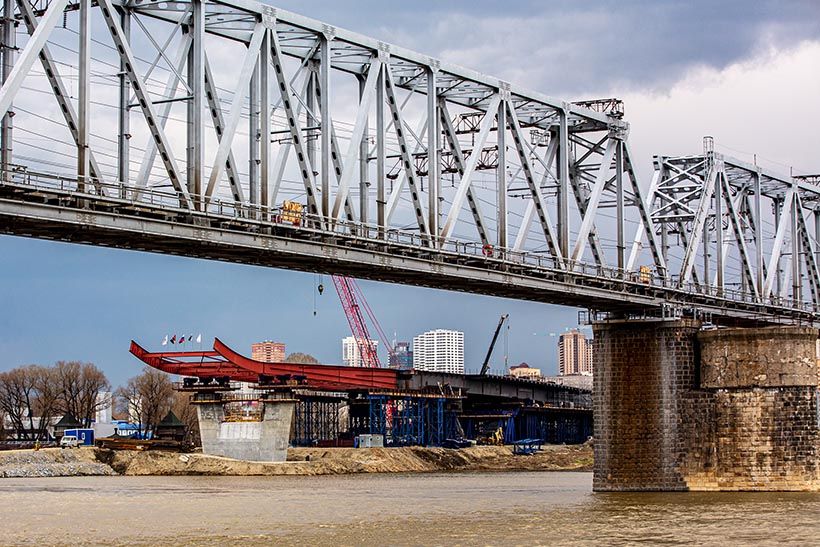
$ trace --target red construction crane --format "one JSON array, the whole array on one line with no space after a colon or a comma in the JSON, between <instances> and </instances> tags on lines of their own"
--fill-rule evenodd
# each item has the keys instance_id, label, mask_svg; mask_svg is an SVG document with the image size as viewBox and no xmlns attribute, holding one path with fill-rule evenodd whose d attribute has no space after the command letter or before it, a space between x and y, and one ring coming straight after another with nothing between
<instances>
[{"instance_id":1,"label":"red construction crane","mask_svg":"<svg viewBox=\"0 0 820 547\"><path fill-rule=\"evenodd\" d=\"M360 288L354 279L341 276L332 276L333 283L341 301L346 317L357 345L362 362L364 367L373 368L381 368L375 345L371 344L369 330L362 311L370 320L381 340L387 349L389 355L393 355L393 348L378 322L373 311L367 302ZM359 300L362 304L360 307Z\"/></svg>"}]
</instances>

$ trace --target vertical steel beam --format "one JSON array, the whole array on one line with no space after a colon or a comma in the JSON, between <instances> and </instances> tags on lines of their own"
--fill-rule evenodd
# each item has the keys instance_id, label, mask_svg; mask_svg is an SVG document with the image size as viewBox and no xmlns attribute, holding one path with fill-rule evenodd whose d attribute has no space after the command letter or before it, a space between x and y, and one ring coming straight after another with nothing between
<instances>
[{"instance_id":1,"label":"vertical steel beam","mask_svg":"<svg viewBox=\"0 0 820 547\"><path fill-rule=\"evenodd\" d=\"M90 20L91 0L79 0L79 31L78 103L77 175L78 185L78 191L83 192L90 177L89 147L90 81L89 75L91 58L90 51L91 38L90 27Z\"/></svg>"},{"instance_id":2,"label":"vertical steel beam","mask_svg":"<svg viewBox=\"0 0 820 547\"><path fill-rule=\"evenodd\" d=\"M386 202L386 187L385 183L386 175L386 142L385 113L384 109L385 103L385 72L386 68L383 64L379 71L376 94L376 125L375 129L376 133L376 199L377 223L379 230L379 236L383 238L386 234L386 214L385 210Z\"/></svg>"},{"instance_id":3,"label":"vertical steel beam","mask_svg":"<svg viewBox=\"0 0 820 547\"><path fill-rule=\"evenodd\" d=\"M785 225L782 213L784 204L782 199L775 199L773 206L774 208L774 215L776 231L779 232L781 224ZM783 273L781 267L781 255L779 254L774 266L776 272L776 292L778 295L782 293L783 287ZM772 267L770 263L770 268Z\"/></svg>"},{"instance_id":4,"label":"vertical steel beam","mask_svg":"<svg viewBox=\"0 0 820 547\"><path fill-rule=\"evenodd\" d=\"M721 161L719 168L718 179L716 183L714 200L716 244L716 286L721 296L724 288L725 264L723 217L723 204L725 177L725 172ZM732 198L727 195L727 200Z\"/></svg>"},{"instance_id":5,"label":"vertical steel beam","mask_svg":"<svg viewBox=\"0 0 820 547\"><path fill-rule=\"evenodd\" d=\"M16 36L14 26L14 0L4 0L3 7L3 18L1 27L2 33L2 72L0 76L4 85L7 81L13 69L16 50ZM12 161L13 123L13 114L6 112L3 116L0 128L0 166L3 178L6 178Z\"/></svg>"},{"instance_id":6,"label":"vertical steel beam","mask_svg":"<svg viewBox=\"0 0 820 547\"><path fill-rule=\"evenodd\" d=\"M249 187L249 200L251 205L258 205L260 201L259 176L259 144L260 138L259 115L259 63L257 58L256 65L253 70L249 85L248 147L249 175L248 181ZM265 30L265 35L267 35L267 30Z\"/></svg>"},{"instance_id":7,"label":"vertical steel beam","mask_svg":"<svg viewBox=\"0 0 820 547\"><path fill-rule=\"evenodd\" d=\"M709 280L708 271L708 243L706 235L708 234L708 225L707 221L710 214L717 176L717 172L713 165L709 165L707 174L698 208L691 231L692 237L687 245L681 269L680 282L681 287L690 281L695 263L697 252L701 242L703 243L704 253L704 285L708 284Z\"/></svg>"},{"instance_id":8,"label":"vertical steel beam","mask_svg":"<svg viewBox=\"0 0 820 547\"><path fill-rule=\"evenodd\" d=\"M625 267L625 262L624 205L623 170L623 142L618 140L615 153L616 163L616 197L616 224L617 266L619 270L623 271Z\"/></svg>"},{"instance_id":9,"label":"vertical steel beam","mask_svg":"<svg viewBox=\"0 0 820 547\"><path fill-rule=\"evenodd\" d=\"M557 214L559 247L561 256L569 256L570 243L569 226L569 199L570 195L569 164L569 145L568 112L565 108L559 111L558 150L558 161L557 165L558 179L557 201L558 205Z\"/></svg>"},{"instance_id":10,"label":"vertical steel beam","mask_svg":"<svg viewBox=\"0 0 820 547\"><path fill-rule=\"evenodd\" d=\"M203 203L202 191L204 156L204 122L203 118L204 104L205 71L204 48L205 24L205 15L204 0L192 0L191 4L192 8L190 29L192 40L188 56L188 85L191 91L191 98L188 103L187 188L193 199L196 209L201 208Z\"/></svg>"},{"instance_id":11,"label":"vertical steel beam","mask_svg":"<svg viewBox=\"0 0 820 547\"><path fill-rule=\"evenodd\" d=\"M762 201L761 180L761 175L759 167L754 175L754 225L756 275L757 292L760 296L763 292L765 279L763 251L762 218L761 199Z\"/></svg>"},{"instance_id":12,"label":"vertical steel beam","mask_svg":"<svg viewBox=\"0 0 820 547\"><path fill-rule=\"evenodd\" d=\"M331 132L332 116L330 110L331 84L331 37L324 33L320 38L319 86L321 90L321 102L320 106L321 114L321 160L320 165L322 210L327 219L330 214L330 192L331 160Z\"/></svg>"},{"instance_id":13,"label":"vertical steel beam","mask_svg":"<svg viewBox=\"0 0 820 547\"><path fill-rule=\"evenodd\" d=\"M508 246L507 180L506 142L507 120L506 104L502 103L499 104L497 116L497 144L498 156L497 179L497 210L498 214L497 223L497 242L498 246L505 250ZM474 153L481 153L477 149Z\"/></svg>"},{"instance_id":14,"label":"vertical steel beam","mask_svg":"<svg viewBox=\"0 0 820 547\"><path fill-rule=\"evenodd\" d=\"M369 219L369 189L370 185L369 178L369 117L365 124L360 143L359 158L359 202L360 220L362 224L367 224ZM360 105L363 101L366 93L366 78L359 77L359 95ZM374 88L377 84L381 71L380 65L375 75ZM368 105L368 117L370 105Z\"/></svg>"},{"instance_id":15,"label":"vertical steel beam","mask_svg":"<svg viewBox=\"0 0 820 547\"><path fill-rule=\"evenodd\" d=\"M798 226L798 216L800 212L799 196L797 192L797 181L793 178L792 183L795 190L795 194L790 213L790 224L791 230L790 237L791 241L792 267L792 300L796 303L800 302L802 298L802 281L801 254L801 249Z\"/></svg>"},{"instance_id":16,"label":"vertical steel beam","mask_svg":"<svg viewBox=\"0 0 820 547\"><path fill-rule=\"evenodd\" d=\"M430 233L434 235L439 234L439 209L440 203L439 198L441 191L441 184L439 176L438 121L437 72L431 67L427 67L427 144L428 166L428 225ZM434 237L432 246L438 246L438 241Z\"/></svg>"},{"instance_id":17,"label":"vertical steel beam","mask_svg":"<svg viewBox=\"0 0 820 547\"><path fill-rule=\"evenodd\" d=\"M126 199L125 187L130 183L130 109L129 105L130 91L124 60L120 58L120 70L118 74L119 96L117 154L117 177L122 186L120 198ZM125 41L130 43L131 17L131 10L122 6L118 11Z\"/></svg>"},{"instance_id":18,"label":"vertical steel beam","mask_svg":"<svg viewBox=\"0 0 820 547\"><path fill-rule=\"evenodd\" d=\"M271 113L270 80L270 30L265 32L261 49L259 64L260 100L260 114L261 118L260 133L260 170L261 174L260 183L260 204L263 210L263 214L267 215L267 210L271 205L269 201L270 196L271 156Z\"/></svg>"}]
</instances>

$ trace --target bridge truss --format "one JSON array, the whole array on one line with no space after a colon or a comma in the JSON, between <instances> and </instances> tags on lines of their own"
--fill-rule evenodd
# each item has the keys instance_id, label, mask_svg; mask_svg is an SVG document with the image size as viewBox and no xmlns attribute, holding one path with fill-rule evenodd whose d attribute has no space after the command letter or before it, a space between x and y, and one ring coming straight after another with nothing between
<instances>
[{"instance_id":1,"label":"bridge truss","mask_svg":"<svg viewBox=\"0 0 820 547\"><path fill-rule=\"evenodd\" d=\"M817 303L815 243L798 215L792 235L782 233L770 250L771 276L759 262L762 249L742 244L753 219L745 202L755 195L780 203L781 217L811 204L805 195L768 193L768 173L756 186L738 186L723 159L710 155L707 170L662 158L648 192L638 182L621 101L610 99L568 103L417 53L254 1L52 0L4 0L2 84L0 91L0 228L6 233L347 275L633 313L664 308L699 310L721 317L761 320L814 321ZM808 280L809 291L784 292L780 264L786 239L794 252L792 280ZM699 253L718 262L715 279L693 267ZM726 264L735 251L744 265L732 279ZM684 255L680 276L676 271L676 252ZM714 239L723 242L712 255L707 250ZM702 186L682 196L686 184Z\"/></svg>"}]
</instances>

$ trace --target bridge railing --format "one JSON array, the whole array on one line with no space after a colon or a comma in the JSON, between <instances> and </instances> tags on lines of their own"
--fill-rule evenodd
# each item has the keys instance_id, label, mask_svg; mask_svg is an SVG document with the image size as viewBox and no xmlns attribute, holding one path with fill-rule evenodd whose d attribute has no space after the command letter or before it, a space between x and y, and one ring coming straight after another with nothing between
<instances>
[{"instance_id":1,"label":"bridge railing","mask_svg":"<svg viewBox=\"0 0 820 547\"><path fill-rule=\"evenodd\" d=\"M645 293L648 287L677 292L683 302L688 294L695 294L726 301L802 311L808 313L817 312L813 303L776 296L761 298L748 290L699 285L692 283L680 284L677 276L661 276L653 272L627 270L577 261L562 264L552 256L532 251L520 251L452 238L437 238L433 246L429 237L414 232L347 220L330 221L322 216L288 210L281 206L266 207L215 198L206 201L199 196L191 196L200 209L194 210L184 207L177 193L154 187L140 187L118 183L90 180L81 186L76 179L47 173L31 171L20 165L0 174L0 183L56 192L80 198L99 199L134 207L152 207L174 212L183 217L199 216L268 227L278 227L315 232L327 237L339 236L349 243L359 242L367 246L382 245L407 248L410 253L427 255L428 259L457 263L481 263L497 269L512 269L521 268L534 275L585 285L616 284L618 290L628 293Z\"/></svg>"}]
</instances>

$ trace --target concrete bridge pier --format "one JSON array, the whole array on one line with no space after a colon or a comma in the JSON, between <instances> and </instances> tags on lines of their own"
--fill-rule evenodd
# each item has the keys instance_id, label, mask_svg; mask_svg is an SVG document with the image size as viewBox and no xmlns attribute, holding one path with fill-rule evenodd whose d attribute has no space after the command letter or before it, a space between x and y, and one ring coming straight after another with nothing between
<instances>
[{"instance_id":1,"label":"concrete bridge pier","mask_svg":"<svg viewBox=\"0 0 820 547\"><path fill-rule=\"evenodd\" d=\"M289 398L272 398L262 397L256 400L233 400L209 394L207 398L194 399L197 409L203 453L241 460L268 462L285 462L296 400Z\"/></svg>"},{"instance_id":2,"label":"concrete bridge pier","mask_svg":"<svg viewBox=\"0 0 820 547\"><path fill-rule=\"evenodd\" d=\"M699 322L690 319L664 320L605 321L594 325L595 348L594 417L595 440L594 491L684 491L688 490L763 491L820 490L820 410L816 347L818 330L802 327L702 330Z\"/></svg>"}]
</instances>

